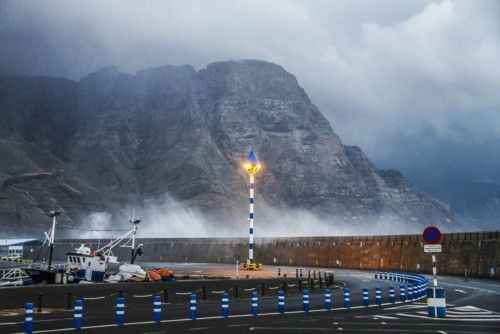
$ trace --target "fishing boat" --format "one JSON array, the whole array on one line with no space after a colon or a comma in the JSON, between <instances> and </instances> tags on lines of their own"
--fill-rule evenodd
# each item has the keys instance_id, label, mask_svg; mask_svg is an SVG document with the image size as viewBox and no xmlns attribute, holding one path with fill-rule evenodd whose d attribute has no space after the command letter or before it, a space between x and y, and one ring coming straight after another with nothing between
<instances>
[{"instance_id":1,"label":"fishing boat","mask_svg":"<svg viewBox=\"0 0 500 334\"><path fill-rule=\"evenodd\" d=\"M109 264L118 264L117 258L113 253L113 248L119 245L123 248L131 248L132 255L130 263L133 264L137 256L142 254L143 245L141 243L137 249L135 247L135 240L138 227L140 220L131 220L132 228L95 251L91 251L90 247L83 244L73 252L67 252L67 272L70 281L81 282L79 281L103 282L105 278L107 268ZM124 244L120 245L124 240Z\"/></svg>"},{"instance_id":2,"label":"fishing boat","mask_svg":"<svg viewBox=\"0 0 500 334\"><path fill-rule=\"evenodd\" d=\"M130 264L134 263L137 256L142 254L144 245L140 244L136 249L136 237L138 226L140 220L134 219L130 221L132 228L116 238L112 239L109 243L94 251L84 243L78 248L73 251L67 253L67 261L65 264L53 265L53 257L55 234L57 223L56 217L60 215L60 211L51 211L50 215L52 219L52 226L48 233L45 233L46 238L43 245L48 244L49 250L49 256L48 263L34 263L23 269L32 280L34 284L52 284L88 282L104 282L106 275L106 271L109 264L118 264L118 259L113 253L113 249L117 246L131 249L131 257Z\"/></svg>"},{"instance_id":3,"label":"fishing boat","mask_svg":"<svg viewBox=\"0 0 500 334\"><path fill-rule=\"evenodd\" d=\"M49 256L47 264L43 263L34 263L23 269L26 273L32 280L34 284L54 284L61 283L63 279L63 275L65 274L65 269L58 266L53 266L53 255L55 235L56 226L57 222L56 217L62 213L59 211L51 211L50 216L52 219L52 226L48 233L46 231L45 234L46 240L45 238L44 245L47 243L49 248Z\"/></svg>"}]
</instances>

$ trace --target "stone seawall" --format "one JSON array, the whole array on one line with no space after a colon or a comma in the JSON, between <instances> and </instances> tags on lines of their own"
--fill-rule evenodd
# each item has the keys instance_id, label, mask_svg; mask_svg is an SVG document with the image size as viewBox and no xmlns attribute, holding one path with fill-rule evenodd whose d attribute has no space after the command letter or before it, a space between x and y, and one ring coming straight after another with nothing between
<instances>
[{"instance_id":1,"label":"stone seawall","mask_svg":"<svg viewBox=\"0 0 500 334\"><path fill-rule=\"evenodd\" d=\"M259 262L266 264L351 268L356 269L372 269L431 272L430 254L423 253L423 241L421 235L391 235L388 236L328 237L264 238L256 238L255 259ZM208 262L233 263L238 253L244 262L248 253L246 238L155 238L153 239L138 239L137 243L144 243L144 255L137 261L154 262ZM445 234L442 241L443 253L437 255L438 274L463 275L466 268L471 276L489 277L491 268L500 269L500 231L492 232L462 233ZM57 241L56 258L62 260L66 251L77 247L83 240L67 239ZM130 249L116 248L114 252L122 262L130 258ZM107 240L86 240L93 250L105 244ZM496 274L498 280L500 274Z\"/></svg>"}]
</instances>

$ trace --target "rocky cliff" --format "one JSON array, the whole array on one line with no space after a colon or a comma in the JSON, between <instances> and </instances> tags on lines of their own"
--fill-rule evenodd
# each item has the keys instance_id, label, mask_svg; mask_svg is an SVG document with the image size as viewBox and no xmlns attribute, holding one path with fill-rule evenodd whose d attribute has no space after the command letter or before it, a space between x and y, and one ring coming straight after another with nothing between
<instances>
[{"instance_id":1,"label":"rocky cliff","mask_svg":"<svg viewBox=\"0 0 500 334\"><path fill-rule=\"evenodd\" d=\"M216 62L197 72L190 66L168 66L140 71L134 75L125 74L112 67L102 69L75 82L58 78L5 76L0 78L0 214L0 225L3 231L35 231L46 225L45 212L57 206L64 209L68 225L78 225L87 213L97 211L118 212L132 206L140 208L147 201L166 194L226 225L245 220L247 207L246 175L239 165L249 149L254 148L265 166L257 178L257 209L265 216L267 209L305 209L324 219L365 220L383 218L404 220L409 224L446 223L450 219L448 211L437 202L423 194L398 172L378 170L359 148L344 145L319 110L310 100L293 75L277 65L261 61Z\"/></svg>"}]
</instances>

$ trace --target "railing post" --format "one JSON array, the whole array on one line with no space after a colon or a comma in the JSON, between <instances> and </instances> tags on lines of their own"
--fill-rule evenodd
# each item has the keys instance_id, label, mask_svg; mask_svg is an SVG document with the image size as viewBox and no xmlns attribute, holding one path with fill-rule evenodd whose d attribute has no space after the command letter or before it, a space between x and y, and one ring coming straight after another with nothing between
<instances>
[{"instance_id":1,"label":"railing post","mask_svg":"<svg viewBox=\"0 0 500 334\"><path fill-rule=\"evenodd\" d=\"M70 310L71 308L72 295L71 292L68 292L67 295L67 300L66 298L67 304L67 305L66 309Z\"/></svg>"},{"instance_id":2,"label":"railing post","mask_svg":"<svg viewBox=\"0 0 500 334\"><path fill-rule=\"evenodd\" d=\"M125 309L124 311L125 305L125 299L122 297L117 297L116 304L116 322L118 326L123 326L125 317Z\"/></svg>"},{"instance_id":3,"label":"railing post","mask_svg":"<svg viewBox=\"0 0 500 334\"><path fill-rule=\"evenodd\" d=\"M33 311L33 303L26 303L25 306L25 314L24 329L25 333L29 334L33 333L33 320L34 316Z\"/></svg>"},{"instance_id":4,"label":"railing post","mask_svg":"<svg viewBox=\"0 0 500 334\"><path fill-rule=\"evenodd\" d=\"M395 303L395 288L392 286L390 286L389 289L389 302L393 304Z\"/></svg>"},{"instance_id":5,"label":"railing post","mask_svg":"<svg viewBox=\"0 0 500 334\"><path fill-rule=\"evenodd\" d=\"M349 310L351 306L350 293L350 289L348 288L344 288L344 308L348 310Z\"/></svg>"},{"instance_id":6,"label":"railing post","mask_svg":"<svg viewBox=\"0 0 500 334\"><path fill-rule=\"evenodd\" d=\"M255 316L256 318L258 315L258 296L257 292L253 291L251 295L251 314Z\"/></svg>"},{"instance_id":7,"label":"railing post","mask_svg":"<svg viewBox=\"0 0 500 334\"><path fill-rule=\"evenodd\" d=\"M229 313L229 299L227 291L222 294L221 305L221 313L222 317L227 318Z\"/></svg>"},{"instance_id":8,"label":"railing post","mask_svg":"<svg viewBox=\"0 0 500 334\"><path fill-rule=\"evenodd\" d=\"M308 290L304 290L303 293L303 311L305 312L309 312L310 307L309 302L309 296L310 298L309 292Z\"/></svg>"},{"instance_id":9,"label":"railing post","mask_svg":"<svg viewBox=\"0 0 500 334\"><path fill-rule=\"evenodd\" d=\"M327 310L331 310L332 308L332 291L329 289L325 289L324 295L325 301L325 309Z\"/></svg>"},{"instance_id":10,"label":"railing post","mask_svg":"<svg viewBox=\"0 0 500 334\"><path fill-rule=\"evenodd\" d=\"M168 292L167 288L164 288L163 292L164 294L164 302L165 304L168 303Z\"/></svg>"},{"instance_id":11,"label":"railing post","mask_svg":"<svg viewBox=\"0 0 500 334\"><path fill-rule=\"evenodd\" d=\"M366 307L370 306L369 305L369 293L368 288L364 287L363 287L362 291L363 299L363 305Z\"/></svg>"},{"instance_id":12,"label":"railing post","mask_svg":"<svg viewBox=\"0 0 500 334\"><path fill-rule=\"evenodd\" d=\"M286 313L285 312L285 295L283 291L279 291L278 294L278 312L282 314Z\"/></svg>"},{"instance_id":13,"label":"railing post","mask_svg":"<svg viewBox=\"0 0 500 334\"><path fill-rule=\"evenodd\" d=\"M43 306L43 297L42 293L39 293L38 295L37 312L40 313L42 312Z\"/></svg>"},{"instance_id":14,"label":"railing post","mask_svg":"<svg viewBox=\"0 0 500 334\"><path fill-rule=\"evenodd\" d=\"M399 288L399 300L403 302L403 303L406 302L406 296L405 287L404 285L400 285Z\"/></svg>"},{"instance_id":15,"label":"railing post","mask_svg":"<svg viewBox=\"0 0 500 334\"><path fill-rule=\"evenodd\" d=\"M382 299L381 288L377 288L379 287L375 288L375 294L376 304L380 306L381 306L382 302Z\"/></svg>"},{"instance_id":16,"label":"railing post","mask_svg":"<svg viewBox=\"0 0 500 334\"><path fill-rule=\"evenodd\" d=\"M153 320L157 323L161 323L161 310L162 312L161 303L161 297L158 295L154 295L153 298Z\"/></svg>"},{"instance_id":17,"label":"railing post","mask_svg":"<svg viewBox=\"0 0 500 334\"><path fill-rule=\"evenodd\" d=\"M190 306L189 315L191 320L196 320L197 316L197 310L196 293L191 293L190 296Z\"/></svg>"},{"instance_id":18,"label":"railing post","mask_svg":"<svg viewBox=\"0 0 500 334\"><path fill-rule=\"evenodd\" d=\"M73 321L74 325L74 328L78 330L81 330L82 327L83 303L81 299L76 299L74 305L74 317Z\"/></svg>"}]
</instances>

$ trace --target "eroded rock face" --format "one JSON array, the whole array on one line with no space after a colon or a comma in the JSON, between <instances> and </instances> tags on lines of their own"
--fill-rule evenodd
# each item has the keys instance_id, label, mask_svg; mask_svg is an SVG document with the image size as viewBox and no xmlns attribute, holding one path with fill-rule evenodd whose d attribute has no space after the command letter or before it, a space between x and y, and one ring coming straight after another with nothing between
<instances>
[{"instance_id":1,"label":"eroded rock face","mask_svg":"<svg viewBox=\"0 0 500 334\"><path fill-rule=\"evenodd\" d=\"M264 167L257 177L257 203L265 213L264 207L308 209L320 216L335 216L345 219L393 216L414 223L446 222L450 213L432 199L424 195L397 171L379 171L358 147L344 146L321 113L311 102L292 74L277 65L261 61L215 62L197 73L191 66L168 66L140 71L135 75L124 74L112 67L90 74L78 82L55 78L21 77L0 77L0 115L4 121L0 125L0 149L3 159L0 169L0 225L7 229L37 230L46 223L42 213L57 205L66 211L67 220L75 224L90 211L119 211L128 206L140 206L146 201L166 193L189 206L195 207L204 213L226 219L224 224L231 224L237 217L246 217L247 199L246 175L239 165L251 147L257 151ZM25 174L39 174L36 178Z\"/></svg>"}]
</instances>

